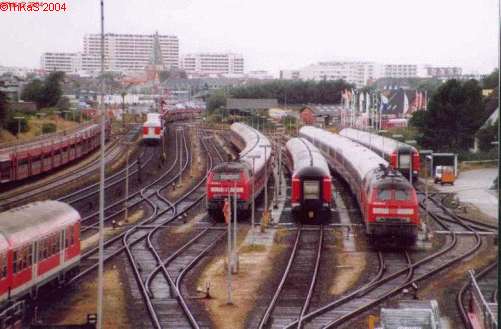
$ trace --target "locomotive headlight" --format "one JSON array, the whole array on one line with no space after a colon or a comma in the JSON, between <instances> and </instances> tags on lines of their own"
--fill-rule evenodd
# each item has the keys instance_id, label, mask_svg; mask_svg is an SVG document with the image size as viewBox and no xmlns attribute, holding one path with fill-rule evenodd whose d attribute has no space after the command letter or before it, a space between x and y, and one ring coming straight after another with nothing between
<instances>
[{"instance_id":1,"label":"locomotive headlight","mask_svg":"<svg viewBox=\"0 0 501 329\"><path fill-rule=\"evenodd\" d=\"M410 208L399 208L401 209L397 209L397 214L402 215L413 215L414 213L414 209Z\"/></svg>"},{"instance_id":2,"label":"locomotive headlight","mask_svg":"<svg viewBox=\"0 0 501 329\"><path fill-rule=\"evenodd\" d=\"M389 208L373 208L373 213L376 214L389 214Z\"/></svg>"}]
</instances>

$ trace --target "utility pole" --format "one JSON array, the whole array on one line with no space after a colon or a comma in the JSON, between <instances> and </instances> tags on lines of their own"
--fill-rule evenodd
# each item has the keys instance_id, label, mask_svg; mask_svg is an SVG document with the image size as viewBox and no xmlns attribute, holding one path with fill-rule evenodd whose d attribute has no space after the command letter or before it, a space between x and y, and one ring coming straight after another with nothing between
<instances>
[{"instance_id":1,"label":"utility pole","mask_svg":"<svg viewBox=\"0 0 501 329\"><path fill-rule=\"evenodd\" d=\"M103 279L104 259L104 194L105 172L105 164L104 160L105 156L105 110L103 105L104 99L105 82L104 77L104 1L100 0L101 18L101 90L100 101L101 129L100 142L101 140L100 151L100 182L99 205L99 252L98 275L97 318L97 323L96 325L97 329L102 329L103 319L103 287L104 283Z\"/></svg>"},{"instance_id":2,"label":"utility pole","mask_svg":"<svg viewBox=\"0 0 501 329\"><path fill-rule=\"evenodd\" d=\"M233 193L234 198L233 199L234 208L233 217L234 221L233 230L233 263L232 261L233 268L233 273L238 273L239 262L238 258L237 245L237 199L236 182L234 182Z\"/></svg>"},{"instance_id":3,"label":"utility pole","mask_svg":"<svg viewBox=\"0 0 501 329\"><path fill-rule=\"evenodd\" d=\"M232 289L231 285L232 279L232 266L231 261L232 257L231 248L231 206L230 191L228 188L228 196L224 203L223 212L227 226L227 304L229 305L233 304L232 299Z\"/></svg>"}]
</instances>

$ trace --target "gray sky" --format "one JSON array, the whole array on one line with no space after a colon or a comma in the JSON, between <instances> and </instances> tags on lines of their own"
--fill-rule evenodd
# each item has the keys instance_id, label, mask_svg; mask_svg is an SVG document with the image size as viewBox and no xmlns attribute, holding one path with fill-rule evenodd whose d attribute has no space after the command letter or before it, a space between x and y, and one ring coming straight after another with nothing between
<instances>
[{"instance_id":1,"label":"gray sky","mask_svg":"<svg viewBox=\"0 0 501 329\"><path fill-rule=\"evenodd\" d=\"M460 65L467 71L488 72L497 66L497 0L310 0L306 1L282 0L105 0L105 31L116 33L153 33L157 30L162 34L174 34L180 37L180 53L203 51L232 51L244 54L246 70L265 69L275 73L280 69L296 68L322 60L341 59L358 59L385 62L449 65ZM0 65L38 67L41 53L48 51L82 51L83 34L99 32L99 0L66 0L68 11L57 13L12 13L0 12L0 28L2 32L2 46L0 50Z\"/></svg>"}]
</instances>

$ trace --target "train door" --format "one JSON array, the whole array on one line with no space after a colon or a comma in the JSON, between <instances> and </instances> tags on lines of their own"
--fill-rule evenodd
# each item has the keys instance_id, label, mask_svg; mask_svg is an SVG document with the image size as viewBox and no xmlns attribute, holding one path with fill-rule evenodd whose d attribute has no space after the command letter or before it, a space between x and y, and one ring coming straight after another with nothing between
<instances>
[{"instance_id":1,"label":"train door","mask_svg":"<svg viewBox=\"0 0 501 329\"><path fill-rule=\"evenodd\" d=\"M12 172L13 168L12 165L12 161L8 155L6 156L1 156L0 159L0 183L3 183L8 182L12 180Z\"/></svg>"},{"instance_id":2,"label":"train door","mask_svg":"<svg viewBox=\"0 0 501 329\"><path fill-rule=\"evenodd\" d=\"M29 176L29 159L28 154L19 154L19 155L16 160L16 178L17 180L25 178Z\"/></svg>"}]
</instances>

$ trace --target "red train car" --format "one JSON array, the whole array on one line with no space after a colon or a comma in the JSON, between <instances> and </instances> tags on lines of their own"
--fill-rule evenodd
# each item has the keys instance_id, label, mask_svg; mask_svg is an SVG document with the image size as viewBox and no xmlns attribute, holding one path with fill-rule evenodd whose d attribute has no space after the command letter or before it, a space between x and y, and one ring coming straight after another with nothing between
<instances>
[{"instance_id":1,"label":"red train car","mask_svg":"<svg viewBox=\"0 0 501 329\"><path fill-rule=\"evenodd\" d=\"M225 198L229 196L233 198L236 194L237 202L237 206L240 211L247 212L251 206L252 200L256 198L263 190L267 179L266 175L271 174L271 145L268 138L253 128L241 123L234 123L231 127L231 135L232 143L241 151L239 155L239 160L234 162L219 165L209 172L206 185L207 203L208 212L215 216L221 214Z\"/></svg>"},{"instance_id":2,"label":"red train car","mask_svg":"<svg viewBox=\"0 0 501 329\"><path fill-rule=\"evenodd\" d=\"M67 204L57 201L44 201L30 204L9 210L0 214L0 305L20 298L26 295L36 296L39 288L50 282L57 281L61 283L78 271L80 260L80 216L78 212Z\"/></svg>"},{"instance_id":3,"label":"red train car","mask_svg":"<svg viewBox=\"0 0 501 329\"><path fill-rule=\"evenodd\" d=\"M6 148L0 150L0 184L9 182L18 181L50 171L84 156L99 147L100 143L100 125L96 124L90 124L83 128L67 134L61 134L40 140ZM111 128L110 124L106 124L106 139L109 139Z\"/></svg>"},{"instance_id":4,"label":"red train car","mask_svg":"<svg viewBox=\"0 0 501 329\"><path fill-rule=\"evenodd\" d=\"M419 153L415 147L398 141L393 139L364 131L351 128L345 128L339 132L340 135L348 138L370 149L388 161L393 168L401 172L404 176L409 177L411 171L413 180L418 179L420 168L420 158Z\"/></svg>"},{"instance_id":5,"label":"red train car","mask_svg":"<svg viewBox=\"0 0 501 329\"><path fill-rule=\"evenodd\" d=\"M326 160L316 147L307 140L303 138L291 138L286 145L288 163L291 173L291 204L293 213L297 219L318 220L323 220L327 218L330 213L332 194L332 182L330 172Z\"/></svg>"},{"instance_id":6,"label":"red train car","mask_svg":"<svg viewBox=\"0 0 501 329\"><path fill-rule=\"evenodd\" d=\"M409 244L414 243L420 223L418 202L415 190L408 180L404 178L400 172L391 169L385 160L369 149L347 138L315 127L308 126L301 128L299 136L307 139L319 148L331 165L349 185L357 200L365 223L366 232L371 240L380 237L396 237L405 239Z\"/></svg>"}]
</instances>

